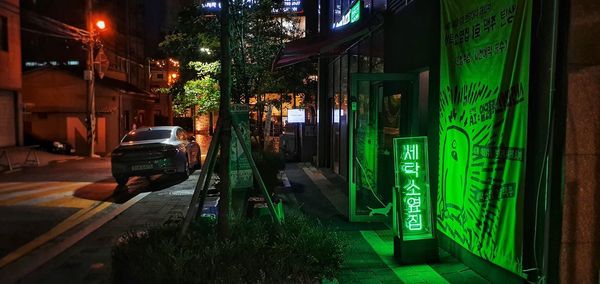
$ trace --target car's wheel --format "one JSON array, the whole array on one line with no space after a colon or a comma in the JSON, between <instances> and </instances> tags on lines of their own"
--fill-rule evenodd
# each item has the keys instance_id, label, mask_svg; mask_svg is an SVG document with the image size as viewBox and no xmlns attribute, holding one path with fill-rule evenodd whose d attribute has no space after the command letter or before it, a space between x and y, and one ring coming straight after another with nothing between
<instances>
[{"instance_id":1,"label":"car's wheel","mask_svg":"<svg viewBox=\"0 0 600 284\"><path fill-rule=\"evenodd\" d=\"M125 176L116 176L115 179L118 185L126 185L128 181L129 177Z\"/></svg>"}]
</instances>

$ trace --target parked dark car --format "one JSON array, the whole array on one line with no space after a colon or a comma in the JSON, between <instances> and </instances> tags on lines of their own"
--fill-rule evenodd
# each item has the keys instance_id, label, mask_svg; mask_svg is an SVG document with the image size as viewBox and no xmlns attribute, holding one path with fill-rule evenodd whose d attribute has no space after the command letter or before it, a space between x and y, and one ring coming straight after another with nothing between
<instances>
[{"instance_id":1,"label":"parked dark car","mask_svg":"<svg viewBox=\"0 0 600 284\"><path fill-rule=\"evenodd\" d=\"M70 144L64 141L56 140L46 139L36 136L32 134L26 133L24 136L25 141L25 145L39 145L42 150L55 154L70 155L74 154L75 150Z\"/></svg>"},{"instance_id":2,"label":"parked dark car","mask_svg":"<svg viewBox=\"0 0 600 284\"><path fill-rule=\"evenodd\" d=\"M120 145L111 153L111 162L112 174L118 184L123 185L127 183L129 177L136 176L148 176L156 174L180 174L187 178L193 168L200 168L201 164L201 151L193 136L189 136L181 127L173 126L159 126L155 127L147 127L139 128L130 132L122 138Z\"/></svg>"}]
</instances>

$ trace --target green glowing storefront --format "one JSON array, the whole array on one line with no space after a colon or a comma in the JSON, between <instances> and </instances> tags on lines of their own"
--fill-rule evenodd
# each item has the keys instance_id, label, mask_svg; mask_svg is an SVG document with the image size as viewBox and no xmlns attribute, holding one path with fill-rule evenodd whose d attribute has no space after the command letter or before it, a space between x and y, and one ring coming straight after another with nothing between
<instances>
[{"instance_id":1,"label":"green glowing storefront","mask_svg":"<svg viewBox=\"0 0 600 284\"><path fill-rule=\"evenodd\" d=\"M440 237L472 255L494 264L518 277L522 275L522 214L526 140L530 21L531 5L525 1L498 1L493 4L463 1L442 1L439 34L426 33L422 22L410 25L419 15L428 13L425 2L405 7L406 18L387 18L382 31L373 33L363 41L369 40L370 73L352 68L355 53L360 66L362 41L357 51L351 49L330 64L331 83L330 96L333 100L333 130L337 126L341 143L348 136L347 150L341 152L338 165L334 154L331 168L343 175L347 160L347 175L350 221L365 222L385 222L396 232L395 254L404 263L433 261L437 256L437 242L433 237ZM393 146L396 137L418 137L431 137L433 143L411 144L426 147L421 153L430 153L428 161L434 169L431 178L435 192L430 194L430 180L421 180L418 184L404 171L399 171L401 161L393 156L404 156ZM338 108L346 112L346 117L337 118ZM427 165L420 172L429 179ZM393 36L403 32L405 40ZM378 44L384 51L373 50ZM334 138L332 148L338 143ZM378 38L383 42L372 42Z\"/></svg>"},{"instance_id":2,"label":"green glowing storefront","mask_svg":"<svg viewBox=\"0 0 600 284\"><path fill-rule=\"evenodd\" d=\"M320 21L322 26L333 27L328 36L344 35L337 38L334 47L321 47L319 55L319 121L317 166L329 169L346 182L349 206L348 219L352 222L383 222L396 235L395 254L404 264L436 261L438 246L454 255L489 279L493 278L517 284L542 274L538 259L557 251L556 245L543 241L553 229L550 225L540 238L541 218L548 224L551 217L538 215L543 198L535 189L549 170L540 169L539 162L543 157L536 149L545 147L538 137L542 131L529 127L535 124L528 118L540 119L550 112L543 95L530 98L530 92L546 92L537 82L530 84L530 75L543 80L543 70L550 60L545 57L545 39L532 43L531 39L548 29L547 22L540 20L538 30L532 31L532 19L546 8L540 1L508 0L486 2L461 0L451 1L366 1L330 0L328 6L321 2L321 14L330 17ZM353 38L340 40L351 29L356 31Z\"/></svg>"}]
</instances>

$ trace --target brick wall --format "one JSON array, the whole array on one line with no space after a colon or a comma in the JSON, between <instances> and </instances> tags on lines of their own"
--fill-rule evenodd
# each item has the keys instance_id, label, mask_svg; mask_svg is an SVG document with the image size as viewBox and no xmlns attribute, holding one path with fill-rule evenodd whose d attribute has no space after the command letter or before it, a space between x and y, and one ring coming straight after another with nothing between
<instances>
[{"instance_id":1,"label":"brick wall","mask_svg":"<svg viewBox=\"0 0 600 284\"><path fill-rule=\"evenodd\" d=\"M19 4L19 0L7 0L4 5L0 5L0 17L4 17L7 19L8 33L8 52L0 49L0 89L13 90L19 90L21 87L21 45L20 22L20 18L18 10Z\"/></svg>"},{"instance_id":2,"label":"brick wall","mask_svg":"<svg viewBox=\"0 0 600 284\"><path fill-rule=\"evenodd\" d=\"M600 104L600 46L598 39L600 32L600 3L596 0L572 0L571 4L570 27L568 49L568 93L565 158L565 186L563 200L563 217L561 255L561 283L600 283L599 275L600 271Z\"/></svg>"}]
</instances>

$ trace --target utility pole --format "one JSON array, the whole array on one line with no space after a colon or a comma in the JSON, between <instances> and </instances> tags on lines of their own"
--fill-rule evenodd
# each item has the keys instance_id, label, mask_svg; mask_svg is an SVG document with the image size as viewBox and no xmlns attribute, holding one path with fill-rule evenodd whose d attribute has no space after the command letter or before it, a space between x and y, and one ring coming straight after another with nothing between
<instances>
[{"instance_id":1,"label":"utility pole","mask_svg":"<svg viewBox=\"0 0 600 284\"><path fill-rule=\"evenodd\" d=\"M87 68L84 74L84 78L87 82L87 103L88 121L87 125L88 129L89 157L95 157L96 123L95 105L94 72L94 52L96 36L95 36L93 19L92 4L92 0L86 0L86 15L87 29L89 33L89 36L87 44L88 53Z\"/></svg>"}]
</instances>

